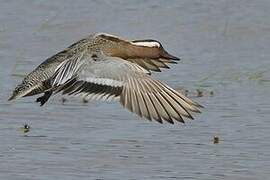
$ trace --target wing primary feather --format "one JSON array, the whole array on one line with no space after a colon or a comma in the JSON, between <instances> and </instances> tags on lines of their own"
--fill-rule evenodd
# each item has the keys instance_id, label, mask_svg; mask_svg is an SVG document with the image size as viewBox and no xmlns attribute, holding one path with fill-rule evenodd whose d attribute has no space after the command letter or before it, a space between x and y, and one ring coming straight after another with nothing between
<instances>
[{"instance_id":1,"label":"wing primary feather","mask_svg":"<svg viewBox=\"0 0 270 180\"><path fill-rule=\"evenodd\" d=\"M141 85L145 87L143 88L146 88L146 92L144 93L143 94L145 99L148 104L149 110L149 114L150 112L151 117L160 123L164 123L162 121L162 119L158 113L157 109L156 109L155 105L150 97L151 92L152 93L148 86L148 84L144 81L143 80L139 83L143 84Z\"/></svg>"},{"instance_id":2,"label":"wing primary feather","mask_svg":"<svg viewBox=\"0 0 270 180\"><path fill-rule=\"evenodd\" d=\"M164 117L166 121L172 124L174 123L172 119L172 117L177 120L178 118L179 120L179 115L181 119L181 116L170 106L172 105L168 104L168 101L161 96L159 92L155 92L157 93L153 93L155 97L158 101L160 103L156 103L161 105L163 110L166 112L167 116L165 117ZM148 83L151 88L154 89L160 90L160 89L156 84L152 83Z\"/></svg>"},{"instance_id":3,"label":"wing primary feather","mask_svg":"<svg viewBox=\"0 0 270 180\"><path fill-rule=\"evenodd\" d=\"M196 107L200 107L200 105L192 101L188 98L182 95L178 92L167 86L164 86L165 91L169 93L171 94L169 95L173 95L178 97L183 104L185 104L185 108L186 107L191 111L195 112L200 113L200 110Z\"/></svg>"},{"instance_id":4,"label":"wing primary feather","mask_svg":"<svg viewBox=\"0 0 270 180\"><path fill-rule=\"evenodd\" d=\"M143 97L141 93L141 89L140 91L138 83L136 80L133 80L134 86L135 89L134 89L137 100L138 105L140 109L140 113L142 117L143 116L150 120L151 120L151 117L150 117L148 108Z\"/></svg>"},{"instance_id":5,"label":"wing primary feather","mask_svg":"<svg viewBox=\"0 0 270 180\"><path fill-rule=\"evenodd\" d=\"M140 105L137 98L136 91L136 85L133 78L130 79L131 85L131 87L133 87L132 91L131 89L132 95L131 93L132 99L132 103L133 111L141 117L142 117L142 114L140 109Z\"/></svg>"},{"instance_id":6,"label":"wing primary feather","mask_svg":"<svg viewBox=\"0 0 270 180\"><path fill-rule=\"evenodd\" d=\"M175 101L178 105L177 112L178 112L183 116L187 117L191 119L193 119L192 115L191 115L181 103L182 102L183 104L183 101L180 102L178 101L174 98L173 99L174 94L165 90L165 91L164 90L164 88L166 88L163 84L157 81L153 80L153 82L152 83L156 85L157 89L158 88L165 98L165 99L169 99L171 100L166 100L172 104L173 102L175 106ZM166 92L164 94L162 92ZM191 105L186 104L189 106Z\"/></svg>"},{"instance_id":7,"label":"wing primary feather","mask_svg":"<svg viewBox=\"0 0 270 180\"><path fill-rule=\"evenodd\" d=\"M140 108L142 115L143 116L147 118L149 120L151 120L151 116L149 115L149 111L145 101L141 93L142 92L137 91L136 94L137 98L139 102Z\"/></svg>"},{"instance_id":8,"label":"wing primary feather","mask_svg":"<svg viewBox=\"0 0 270 180\"><path fill-rule=\"evenodd\" d=\"M178 101L180 100L175 99L175 95L172 93L168 93L167 91L167 95L169 96L181 106L181 114L186 117L191 119L195 119L193 117L188 111L182 104L182 103Z\"/></svg>"},{"instance_id":9,"label":"wing primary feather","mask_svg":"<svg viewBox=\"0 0 270 180\"><path fill-rule=\"evenodd\" d=\"M157 102L156 101L156 105L160 106L160 110L159 112L163 114L163 118L168 122L172 124L174 124L173 119L172 121L172 117L176 119L180 117L176 116L176 113L168 103L163 97L159 95L161 93L157 92L156 92L154 93L153 94ZM160 89L160 88L154 84L150 82L148 82L148 85L153 89L161 90Z\"/></svg>"},{"instance_id":10,"label":"wing primary feather","mask_svg":"<svg viewBox=\"0 0 270 180\"><path fill-rule=\"evenodd\" d=\"M183 116L185 116L180 112L179 111L180 108L182 112L183 111L181 106L180 106L178 102L177 102L169 96L165 92L161 92L160 94L163 98L167 100L167 101L170 105L170 107L174 109L174 110L178 115L179 118L174 118L180 122L184 123L184 121L182 117Z\"/></svg>"},{"instance_id":11,"label":"wing primary feather","mask_svg":"<svg viewBox=\"0 0 270 180\"><path fill-rule=\"evenodd\" d=\"M153 101L155 101L155 104L158 109L158 111L160 115L163 119L172 124L174 124L174 123L171 117L171 114L169 113L168 112L164 105L167 102L165 101L160 101L163 99L158 98L157 96L158 92L156 91L160 89L152 83L152 80L151 82L149 78L147 82L147 83L152 90L155 90L155 92L151 94L153 95L151 96Z\"/></svg>"}]
</instances>

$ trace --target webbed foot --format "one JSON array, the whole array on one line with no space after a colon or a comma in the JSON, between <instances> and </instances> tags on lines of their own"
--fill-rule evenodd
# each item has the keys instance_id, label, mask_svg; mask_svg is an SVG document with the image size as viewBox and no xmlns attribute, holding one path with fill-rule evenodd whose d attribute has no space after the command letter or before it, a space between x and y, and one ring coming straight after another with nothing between
<instances>
[{"instance_id":1,"label":"webbed foot","mask_svg":"<svg viewBox=\"0 0 270 180\"><path fill-rule=\"evenodd\" d=\"M43 106L48 100L52 94L52 91L46 91L43 96L37 98L36 101L36 102L40 102L40 106Z\"/></svg>"}]
</instances>

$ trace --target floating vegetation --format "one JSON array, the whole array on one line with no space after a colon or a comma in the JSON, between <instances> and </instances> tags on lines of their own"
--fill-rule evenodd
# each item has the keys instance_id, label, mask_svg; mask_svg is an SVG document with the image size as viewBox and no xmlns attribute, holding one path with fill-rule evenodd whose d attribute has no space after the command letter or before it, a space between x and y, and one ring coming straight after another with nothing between
<instances>
[{"instance_id":1,"label":"floating vegetation","mask_svg":"<svg viewBox=\"0 0 270 180\"><path fill-rule=\"evenodd\" d=\"M213 139L213 144L218 144L220 141L218 136L214 136Z\"/></svg>"},{"instance_id":2,"label":"floating vegetation","mask_svg":"<svg viewBox=\"0 0 270 180\"><path fill-rule=\"evenodd\" d=\"M197 95L197 97L203 97L203 91L200 89L196 89Z\"/></svg>"},{"instance_id":3,"label":"floating vegetation","mask_svg":"<svg viewBox=\"0 0 270 180\"><path fill-rule=\"evenodd\" d=\"M185 96L188 96L189 90L185 90L184 92Z\"/></svg>"},{"instance_id":4,"label":"floating vegetation","mask_svg":"<svg viewBox=\"0 0 270 180\"><path fill-rule=\"evenodd\" d=\"M23 126L18 129L22 132L22 133L27 134L30 130L31 127L27 124L24 124Z\"/></svg>"},{"instance_id":5,"label":"floating vegetation","mask_svg":"<svg viewBox=\"0 0 270 180\"><path fill-rule=\"evenodd\" d=\"M195 84L196 87L200 88L204 88L211 87L211 86L208 81L214 77L218 75L218 72L214 72L212 73L211 73L197 81Z\"/></svg>"},{"instance_id":6,"label":"floating vegetation","mask_svg":"<svg viewBox=\"0 0 270 180\"><path fill-rule=\"evenodd\" d=\"M256 81L263 82L270 81L270 79L266 79L265 74L266 72L267 74L267 70L263 70L265 71L260 71L253 73L248 73L247 78L248 76L248 80L252 81Z\"/></svg>"},{"instance_id":7,"label":"floating vegetation","mask_svg":"<svg viewBox=\"0 0 270 180\"><path fill-rule=\"evenodd\" d=\"M270 69L267 67L263 66L256 69L250 70L244 70L238 69L231 67L224 67L218 71L214 70L213 72L206 72L208 73L204 75L203 74L201 79L200 79L194 83L194 86L199 89L208 89L212 87L223 86L229 85L235 83L245 83L254 82L259 84L262 85L270 82ZM210 94L212 97L214 94L212 91Z\"/></svg>"},{"instance_id":8,"label":"floating vegetation","mask_svg":"<svg viewBox=\"0 0 270 180\"><path fill-rule=\"evenodd\" d=\"M213 90L209 90L202 88L198 88L194 90L189 90L182 88L176 88L177 91L182 93L183 94L188 97L212 97L214 96L214 92Z\"/></svg>"}]
</instances>

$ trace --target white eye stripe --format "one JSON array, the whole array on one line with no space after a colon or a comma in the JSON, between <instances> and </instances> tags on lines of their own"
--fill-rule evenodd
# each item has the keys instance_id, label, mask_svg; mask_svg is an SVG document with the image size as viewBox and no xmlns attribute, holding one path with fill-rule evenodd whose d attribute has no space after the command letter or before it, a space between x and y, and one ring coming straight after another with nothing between
<instances>
[{"instance_id":1,"label":"white eye stripe","mask_svg":"<svg viewBox=\"0 0 270 180\"><path fill-rule=\"evenodd\" d=\"M160 44L157 42L153 42L155 41L150 42L144 41L146 42L133 42L131 43L138 46L153 47L160 47Z\"/></svg>"}]
</instances>

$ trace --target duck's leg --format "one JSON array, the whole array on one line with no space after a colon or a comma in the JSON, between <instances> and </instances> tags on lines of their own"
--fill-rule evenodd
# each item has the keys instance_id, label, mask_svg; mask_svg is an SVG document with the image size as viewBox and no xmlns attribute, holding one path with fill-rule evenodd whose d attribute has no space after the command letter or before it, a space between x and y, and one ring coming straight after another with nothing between
<instances>
[{"instance_id":1,"label":"duck's leg","mask_svg":"<svg viewBox=\"0 0 270 180\"><path fill-rule=\"evenodd\" d=\"M46 91L43 96L37 98L36 101L36 102L40 102L40 106L43 106L48 100L52 94L54 92L50 91Z\"/></svg>"}]
</instances>

